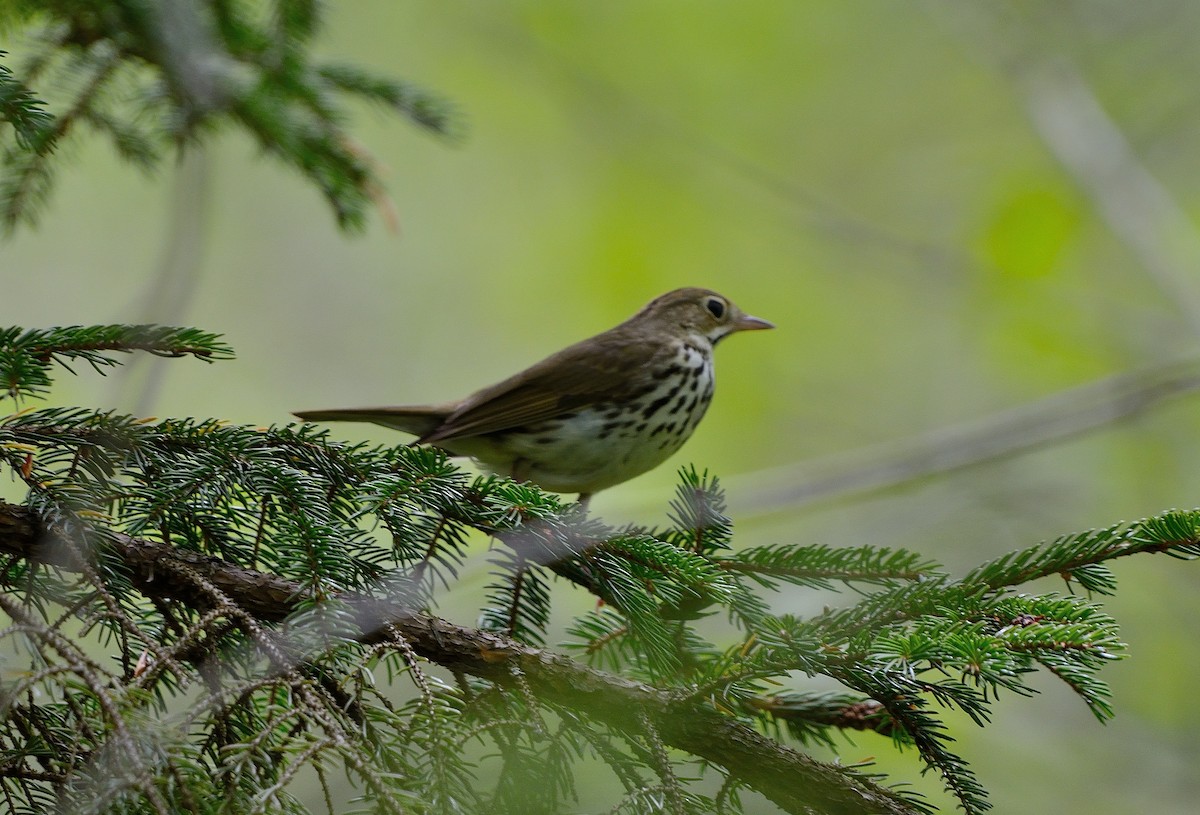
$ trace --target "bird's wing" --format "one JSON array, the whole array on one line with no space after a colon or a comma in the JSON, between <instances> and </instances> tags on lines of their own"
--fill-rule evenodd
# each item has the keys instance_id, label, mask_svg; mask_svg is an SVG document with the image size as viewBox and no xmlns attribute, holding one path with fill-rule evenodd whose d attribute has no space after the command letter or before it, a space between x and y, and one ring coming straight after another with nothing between
<instances>
[{"instance_id":1,"label":"bird's wing","mask_svg":"<svg viewBox=\"0 0 1200 815\"><path fill-rule=\"evenodd\" d=\"M635 342L613 330L563 350L518 374L472 395L438 427L421 438L421 442L433 442L497 432L524 426L597 404L627 401L642 385L652 388L658 384L641 371L657 356L658 349Z\"/></svg>"}]
</instances>

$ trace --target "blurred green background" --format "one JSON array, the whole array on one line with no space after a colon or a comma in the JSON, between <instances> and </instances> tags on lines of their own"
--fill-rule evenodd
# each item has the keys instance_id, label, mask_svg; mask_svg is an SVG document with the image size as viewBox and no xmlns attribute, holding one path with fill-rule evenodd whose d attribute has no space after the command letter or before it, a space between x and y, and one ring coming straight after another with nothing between
<instances>
[{"instance_id":1,"label":"blurred green background","mask_svg":"<svg viewBox=\"0 0 1200 815\"><path fill-rule=\"evenodd\" d=\"M364 106L353 130L387 173L399 229L377 220L362 237L341 236L317 192L232 132L157 177L138 176L100 143L79 144L39 227L0 246L0 323L31 326L146 321L194 325L226 334L240 359L218 365L139 361L119 376L61 380L52 401L164 415L214 416L255 425L288 421L290 409L440 401L461 396L625 318L653 296L680 285L712 286L779 328L722 344L716 401L694 438L668 466L597 497L594 510L613 520L661 521L679 466L692 461L726 480L741 545L793 542L912 547L956 571L1038 540L1200 502L1200 425L1195 397L1167 401L1133 420L1039 450L881 491L798 505L764 495L802 472L789 466L978 419L1099 378L1197 354L1200 328L1200 85L1200 4L1181 0L1057 2L709 1L648 0L590 3L406 1L328 6L324 55L356 61L445 94L458 108L465 137L448 146ZM1122 592L1105 604L1120 621L1133 658L1108 668L1118 718L1104 727L1048 676L1035 699L1002 698L992 728L954 719L954 734L1002 812L1193 813L1200 793L1200 717L1192 695L1200 664L1198 566L1146 558L1116 565ZM936 780L882 739L858 737L840 752L847 762L877 755L882 768L952 808ZM806 614L838 599L798 591L779 597L780 608ZM334 434L392 444L402 439L381 428L339 426ZM449 604L441 612L469 623L472 611Z\"/></svg>"}]
</instances>

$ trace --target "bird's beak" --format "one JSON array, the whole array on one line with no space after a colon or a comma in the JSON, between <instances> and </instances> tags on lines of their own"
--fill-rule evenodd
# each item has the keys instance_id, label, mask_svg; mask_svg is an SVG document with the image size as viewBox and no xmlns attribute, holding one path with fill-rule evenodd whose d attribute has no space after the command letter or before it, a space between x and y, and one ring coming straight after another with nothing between
<instances>
[{"instance_id":1,"label":"bird's beak","mask_svg":"<svg viewBox=\"0 0 1200 815\"><path fill-rule=\"evenodd\" d=\"M773 329L776 325L766 320L748 315L742 314L733 324L734 330L740 331L747 330L758 330Z\"/></svg>"}]
</instances>

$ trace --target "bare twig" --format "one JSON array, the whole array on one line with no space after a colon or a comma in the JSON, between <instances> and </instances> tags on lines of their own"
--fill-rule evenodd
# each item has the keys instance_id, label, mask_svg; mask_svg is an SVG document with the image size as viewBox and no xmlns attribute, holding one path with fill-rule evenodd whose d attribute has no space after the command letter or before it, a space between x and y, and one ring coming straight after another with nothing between
<instances>
[{"instance_id":1,"label":"bare twig","mask_svg":"<svg viewBox=\"0 0 1200 815\"><path fill-rule=\"evenodd\" d=\"M1136 416L1173 397L1200 390L1200 359L1187 359L1132 373L1117 375L1060 392L1031 403L972 422L942 428L923 435L803 463L760 471L746 477L727 479L733 503L760 511L789 508L897 486L985 462L1006 458L1069 439Z\"/></svg>"}]
</instances>

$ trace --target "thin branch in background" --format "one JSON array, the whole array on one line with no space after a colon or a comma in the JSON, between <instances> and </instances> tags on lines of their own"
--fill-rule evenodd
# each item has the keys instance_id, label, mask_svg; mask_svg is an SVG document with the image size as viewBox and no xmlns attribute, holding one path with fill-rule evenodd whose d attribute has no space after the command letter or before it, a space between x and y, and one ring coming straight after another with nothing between
<instances>
[{"instance_id":1,"label":"thin branch in background","mask_svg":"<svg viewBox=\"0 0 1200 815\"><path fill-rule=\"evenodd\" d=\"M751 475L727 479L734 505L760 512L796 508L824 500L837 499L900 486L967 467L1018 455L1088 433L1139 415L1171 398L1200 391L1200 358L1193 358L1137 372L1117 375L1053 394L1040 400L972 422L944 427L923 435L803 463L759 471Z\"/></svg>"},{"instance_id":2,"label":"thin branch in background","mask_svg":"<svg viewBox=\"0 0 1200 815\"><path fill-rule=\"evenodd\" d=\"M207 151L199 145L191 145L180 154L174 181L167 234L155 274L135 322L177 325L184 322L198 288L202 272L205 243L211 209L211 160ZM131 406L132 415L145 416L152 412L166 373L163 359L151 356L138 356L130 361L119 374L113 377L111 404Z\"/></svg>"},{"instance_id":3,"label":"thin branch in background","mask_svg":"<svg viewBox=\"0 0 1200 815\"><path fill-rule=\"evenodd\" d=\"M1086 76L1066 53L1040 45L1032 23L1010 8L991 5L928 3L924 6L935 21L944 23L967 44L970 53L984 60L1012 84L1035 132L1086 197L1112 234L1125 246L1172 307L1180 312L1192 333L1200 338L1200 289L1194 271L1200 267L1200 234L1186 211L1146 166L1115 119L1107 112Z\"/></svg>"},{"instance_id":4,"label":"thin branch in background","mask_svg":"<svg viewBox=\"0 0 1200 815\"><path fill-rule=\"evenodd\" d=\"M1200 268L1200 239L1192 221L1167 188L1144 166L1116 122L1107 113L1078 67L1058 56L1013 74L1035 128L1051 151L1089 197L1111 232L1127 247L1170 304L1179 310L1195 336L1200 337L1200 290L1196 283L1195 269Z\"/></svg>"}]
</instances>

